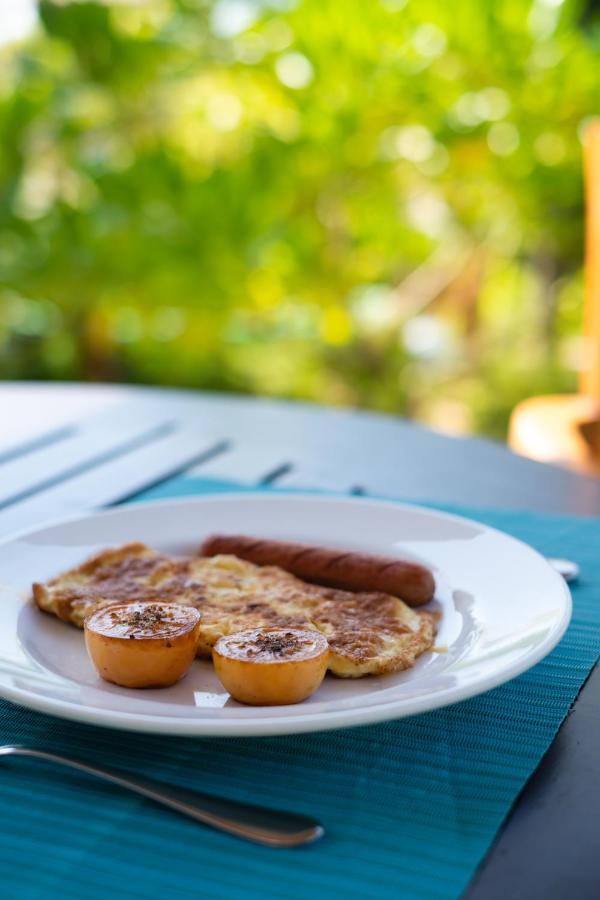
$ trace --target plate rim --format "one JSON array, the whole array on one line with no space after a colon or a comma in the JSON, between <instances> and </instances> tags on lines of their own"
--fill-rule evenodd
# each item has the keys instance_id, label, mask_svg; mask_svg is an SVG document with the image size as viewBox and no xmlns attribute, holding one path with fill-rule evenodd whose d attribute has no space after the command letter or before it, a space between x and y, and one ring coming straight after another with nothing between
<instances>
[{"instance_id":1,"label":"plate rim","mask_svg":"<svg viewBox=\"0 0 600 900\"><path fill-rule=\"evenodd\" d=\"M43 522L35 528L23 528L0 539L0 548L19 540L58 527L92 519L104 518L137 508L154 509L170 506L199 505L211 500L234 503L251 499L255 500L308 502L318 500L346 505L383 507L418 511L484 529L520 546L538 558L552 573L561 589L563 604L561 615L550 631L538 645L516 661L473 682L402 700L402 711L398 713L398 699L367 707L358 706L336 711L322 712L300 716L291 715L264 718L219 720L184 717L163 717L145 713L132 713L74 704L61 699L41 696L26 690L0 684L0 696L23 707L71 721L132 732L194 737L254 737L325 731L367 725L404 718L446 707L484 693L509 681L536 665L557 646L567 629L572 617L572 596L564 579L552 569L545 557L528 543L502 530L469 517L439 509L435 506L369 496L352 496L318 491L310 492L277 490L273 492L251 488L243 491L218 491L181 497L135 500L119 506L56 517Z\"/></svg>"}]
</instances>

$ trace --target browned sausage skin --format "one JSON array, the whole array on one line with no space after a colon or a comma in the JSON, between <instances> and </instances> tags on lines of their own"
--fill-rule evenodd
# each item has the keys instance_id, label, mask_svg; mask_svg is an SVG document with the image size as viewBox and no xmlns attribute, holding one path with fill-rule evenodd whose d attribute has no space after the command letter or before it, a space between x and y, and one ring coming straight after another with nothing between
<instances>
[{"instance_id":1,"label":"browned sausage skin","mask_svg":"<svg viewBox=\"0 0 600 900\"><path fill-rule=\"evenodd\" d=\"M353 591L375 591L390 594L404 600L409 606L419 606L431 600L435 589L434 577L428 569L421 565L391 557L335 549L238 535L211 535L203 542L199 550L200 556L214 556L220 554L230 554L259 565L275 565L308 582Z\"/></svg>"}]
</instances>

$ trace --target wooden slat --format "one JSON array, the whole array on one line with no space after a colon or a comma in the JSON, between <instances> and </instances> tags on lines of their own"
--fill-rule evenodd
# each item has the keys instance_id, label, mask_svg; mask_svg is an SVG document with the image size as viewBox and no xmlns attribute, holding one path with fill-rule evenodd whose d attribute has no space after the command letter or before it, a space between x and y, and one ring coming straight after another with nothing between
<instances>
[{"instance_id":1,"label":"wooden slat","mask_svg":"<svg viewBox=\"0 0 600 900\"><path fill-rule=\"evenodd\" d=\"M73 476L102 463L173 429L174 423L166 418L165 413L157 415L133 403L126 403L109 412L82 422L78 428L73 428L59 441L43 445L6 463L0 465L0 509Z\"/></svg>"},{"instance_id":2,"label":"wooden slat","mask_svg":"<svg viewBox=\"0 0 600 900\"><path fill-rule=\"evenodd\" d=\"M348 493L359 481L357 470L345 463L343 467L337 469L319 465L308 461L298 465L290 471L282 473L276 482L279 486L297 489L310 488Z\"/></svg>"},{"instance_id":3,"label":"wooden slat","mask_svg":"<svg viewBox=\"0 0 600 900\"><path fill-rule=\"evenodd\" d=\"M38 525L47 520L112 504L174 475L199 462L202 458L222 451L226 444L218 437L210 434L202 425L185 424L168 435L157 437L145 445L101 464L7 509L0 513L0 535L5 536L15 531Z\"/></svg>"},{"instance_id":4,"label":"wooden slat","mask_svg":"<svg viewBox=\"0 0 600 900\"><path fill-rule=\"evenodd\" d=\"M8 444L0 453L0 466L13 460L17 460L26 455L41 449L49 448L58 443L73 436L77 430L74 425L67 425L63 427L43 432L29 439L13 444Z\"/></svg>"},{"instance_id":5,"label":"wooden slat","mask_svg":"<svg viewBox=\"0 0 600 900\"><path fill-rule=\"evenodd\" d=\"M192 477L232 480L244 485L271 483L274 473L292 468L291 455L287 448L279 446L275 447L262 443L256 443L245 438L240 444L236 444L227 451L214 458L191 469L187 474Z\"/></svg>"},{"instance_id":6,"label":"wooden slat","mask_svg":"<svg viewBox=\"0 0 600 900\"><path fill-rule=\"evenodd\" d=\"M97 414L124 400L122 388L96 385L61 385L29 382L17 383L3 382L0 387L0 454L11 453L20 447L35 443L46 436L74 425L86 417Z\"/></svg>"},{"instance_id":7,"label":"wooden slat","mask_svg":"<svg viewBox=\"0 0 600 900\"><path fill-rule=\"evenodd\" d=\"M383 424L378 436L363 426L360 440L344 448L326 445L323 434L320 453L309 450L291 472L282 476L278 485L298 488L313 487L344 491L360 488L369 493L393 496L410 500L464 505L530 509L547 512L570 512L593 515L600 511L600 481L581 477L556 467L541 465L510 453L499 445L474 439L464 442L431 433L421 437L422 430L416 427L410 435L387 428Z\"/></svg>"}]
</instances>

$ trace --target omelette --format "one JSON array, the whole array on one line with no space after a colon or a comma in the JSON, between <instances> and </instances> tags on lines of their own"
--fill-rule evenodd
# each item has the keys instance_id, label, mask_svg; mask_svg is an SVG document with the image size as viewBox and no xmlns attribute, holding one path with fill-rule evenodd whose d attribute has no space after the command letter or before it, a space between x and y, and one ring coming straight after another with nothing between
<instances>
[{"instance_id":1,"label":"omelette","mask_svg":"<svg viewBox=\"0 0 600 900\"><path fill-rule=\"evenodd\" d=\"M46 583L33 585L33 599L40 609L80 628L88 615L108 605L145 601L168 602L194 606L201 612L198 656L210 658L213 646L220 637L247 629L273 627L316 629L325 635L330 645L329 669L336 676L351 678L394 672L411 667L419 655L432 648L435 636L434 616L426 612L416 612L396 597L376 592L352 592L306 583L276 566L259 566L230 555L181 558L162 554L141 543L131 543L118 548L104 550L77 567L63 573Z\"/></svg>"}]
</instances>

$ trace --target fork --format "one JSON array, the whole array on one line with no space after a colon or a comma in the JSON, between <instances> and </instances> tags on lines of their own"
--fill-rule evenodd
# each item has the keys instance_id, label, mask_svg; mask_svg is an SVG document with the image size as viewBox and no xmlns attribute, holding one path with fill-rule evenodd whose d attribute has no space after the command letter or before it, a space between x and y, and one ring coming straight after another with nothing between
<instances>
[{"instance_id":1,"label":"fork","mask_svg":"<svg viewBox=\"0 0 600 900\"><path fill-rule=\"evenodd\" d=\"M68 767L99 778L139 794L190 818L216 829L255 843L275 848L288 848L317 841L325 832L319 821L307 816L264 808L164 784L105 767L101 768L81 760L30 747L17 745L0 746L0 756L19 756L32 758Z\"/></svg>"}]
</instances>

